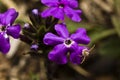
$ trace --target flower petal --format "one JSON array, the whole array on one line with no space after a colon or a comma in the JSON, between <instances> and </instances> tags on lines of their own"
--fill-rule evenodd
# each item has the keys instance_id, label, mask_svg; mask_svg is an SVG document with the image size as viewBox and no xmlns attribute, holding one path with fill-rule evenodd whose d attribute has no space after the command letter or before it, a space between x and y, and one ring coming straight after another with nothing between
<instances>
[{"instance_id":1,"label":"flower petal","mask_svg":"<svg viewBox=\"0 0 120 80\"><path fill-rule=\"evenodd\" d=\"M51 33L47 33L44 37L43 40L44 44L49 45L56 45L62 43L63 43L64 39L55 35Z\"/></svg>"},{"instance_id":2,"label":"flower petal","mask_svg":"<svg viewBox=\"0 0 120 80\"><path fill-rule=\"evenodd\" d=\"M55 46L53 50L48 54L48 58L52 61L56 62L58 64L66 64L67 62L67 58L66 53L67 55L67 48L62 44L58 44L60 45Z\"/></svg>"},{"instance_id":3,"label":"flower petal","mask_svg":"<svg viewBox=\"0 0 120 80\"><path fill-rule=\"evenodd\" d=\"M63 8L56 8L56 10L52 12L52 17L53 15L56 19L57 18L61 20L64 20L64 13Z\"/></svg>"},{"instance_id":4,"label":"flower petal","mask_svg":"<svg viewBox=\"0 0 120 80\"><path fill-rule=\"evenodd\" d=\"M71 46L70 45L69 51L72 52L77 50L79 46L75 41Z\"/></svg>"},{"instance_id":5,"label":"flower petal","mask_svg":"<svg viewBox=\"0 0 120 80\"><path fill-rule=\"evenodd\" d=\"M67 6L64 8L64 10L65 14L71 19L76 22L80 22L81 20L80 16L81 14L81 10L74 10L71 8Z\"/></svg>"},{"instance_id":6,"label":"flower petal","mask_svg":"<svg viewBox=\"0 0 120 80\"><path fill-rule=\"evenodd\" d=\"M78 7L78 3L77 0L68 0L69 2L69 6L72 8L77 8Z\"/></svg>"},{"instance_id":7,"label":"flower petal","mask_svg":"<svg viewBox=\"0 0 120 80\"><path fill-rule=\"evenodd\" d=\"M9 26L7 29L7 34L10 35L16 39L19 38L21 28L20 25L12 25L14 26Z\"/></svg>"},{"instance_id":8,"label":"flower petal","mask_svg":"<svg viewBox=\"0 0 120 80\"><path fill-rule=\"evenodd\" d=\"M0 51L5 54L9 51L10 47L9 38L5 36L7 36L7 34L0 33Z\"/></svg>"},{"instance_id":9,"label":"flower petal","mask_svg":"<svg viewBox=\"0 0 120 80\"><path fill-rule=\"evenodd\" d=\"M56 8L55 8L49 8L45 10L41 13L41 15L43 18L53 15L50 13L56 10Z\"/></svg>"},{"instance_id":10,"label":"flower petal","mask_svg":"<svg viewBox=\"0 0 120 80\"><path fill-rule=\"evenodd\" d=\"M45 4L47 6L52 7L57 5L58 1L59 0L41 0L41 3Z\"/></svg>"},{"instance_id":11,"label":"flower petal","mask_svg":"<svg viewBox=\"0 0 120 80\"><path fill-rule=\"evenodd\" d=\"M77 8L78 7L78 3L77 0L61 0L61 2L68 5L69 7L73 8Z\"/></svg>"},{"instance_id":12,"label":"flower petal","mask_svg":"<svg viewBox=\"0 0 120 80\"><path fill-rule=\"evenodd\" d=\"M12 25L18 15L18 12L15 11L15 9L11 8L9 10L4 13L3 12L1 18L0 16L1 20L1 24L7 26L8 25Z\"/></svg>"},{"instance_id":13,"label":"flower petal","mask_svg":"<svg viewBox=\"0 0 120 80\"><path fill-rule=\"evenodd\" d=\"M82 44L88 44L90 42L90 38L88 37L85 29L83 28L78 28L78 29L75 33L70 36L70 38L74 40L76 42Z\"/></svg>"},{"instance_id":14,"label":"flower petal","mask_svg":"<svg viewBox=\"0 0 120 80\"><path fill-rule=\"evenodd\" d=\"M41 13L41 16L44 17L52 16L61 20L64 20L64 12L62 8L54 7L50 7L52 8L49 8L45 10Z\"/></svg>"},{"instance_id":15,"label":"flower petal","mask_svg":"<svg viewBox=\"0 0 120 80\"><path fill-rule=\"evenodd\" d=\"M80 64L82 61L82 50L86 48L82 46L79 46L76 50L76 51L71 52L70 59L70 61L74 64Z\"/></svg>"},{"instance_id":16,"label":"flower petal","mask_svg":"<svg viewBox=\"0 0 120 80\"><path fill-rule=\"evenodd\" d=\"M69 37L69 33L65 24L61 23L63 24L57 24L55 25L55 29L58 35L64 38L68 38Z\"/></svg>"}]
</instances>

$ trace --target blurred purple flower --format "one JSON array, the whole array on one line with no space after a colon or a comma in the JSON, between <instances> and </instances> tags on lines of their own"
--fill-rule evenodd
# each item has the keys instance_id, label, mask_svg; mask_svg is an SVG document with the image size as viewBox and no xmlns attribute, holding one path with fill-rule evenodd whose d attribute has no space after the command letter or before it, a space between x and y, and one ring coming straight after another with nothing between
<instances>
[{"instance_id":1,"label":"blurred purple flower","mask_svg":"<svg viewBox=\"0 0 120 80\"><path fill-rule=\"evenodd\" d=\"M52 61L53 61L59 64L66 64L68 62L67 58L67 54L68 52L72 53L70 55L70 61L75 64L80 64L82 60L82 58L81 57L84 49L87 49L87 47L81 46L78 45L81 44L88 44L90 42L90 38L87 36L86 31L84 28L78 28L78 30L73 34L69 35L69 33L67 29L65 24L57 24L56 26L55 24L55 29L58 35L56 35L52 33L48 32L50 33L45 34L44 38L43 40L44 44L48 45L55 46L53 50L48 54L48 58Z\"/></svg>"},{"instance_id":2,"label":"blurred purple flower","mask_svg":"<svg viewBox=\"0 0 120 80\"><path fill-rule=\"evenodd\" d=\"M14 11L16 10L12 8L8 10L4 13L0 13L0 51L3 53L7 53L9 51L10 47L9 39L9 35L16 39L19 38L19 35L21 28L19 24L15 25L13 25L14 22L18 15L18 12Z\"/></svg>"},{"instance_id":3,"label":"blurred purple flower","mask_svg":"<svg viewBox=\"0 0 120 80\"><path fill-rule=\"evenodd\" d=\"M42 17L55 16L53 17L57 18L61 20L64 20L64 16L65 14L71 19L76 22L80 22L81 20L80 16L81 14L81 10L73 10L78 7L78 3L77 0L41 0L42 3L49 7L48 9L44 10L41 14Z\"/></svg>"},{"instance_id":4,"label":"blurred purple flower","mask_svg":"<svg viewBox=\"0 0 120 80\"><path fill-rule=\"evenodd\" d=\"M39 13L38 9L33 9L32 12L33 14L38 15Z\"/></svg>"},{"instance_id":5,"label":"blurred purple flower","mask_svg":"<svg viewBox=\"0 0 120 80\"><path fill-rule=\"evenodd\" d=\"M32 50L36 50L40 47L36 44L32 44L31 47Z\"/></svg>"}]
</instances>

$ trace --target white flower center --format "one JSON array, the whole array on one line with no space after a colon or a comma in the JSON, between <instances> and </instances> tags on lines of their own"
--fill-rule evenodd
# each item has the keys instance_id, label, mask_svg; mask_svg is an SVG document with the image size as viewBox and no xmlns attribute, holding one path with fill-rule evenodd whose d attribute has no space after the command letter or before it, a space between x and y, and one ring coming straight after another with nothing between
<instances>
[{"instance_id":1,"label":"white flower center","mask_svg":"<svg viewBox=\"0 0 120 80\"><path fill-rule=\"evenodd\" d=\"M6 35L5 33L4 36L7 40L8 36L7 33Z\"/></svg>"},{"instance_id":2,"label":"white flower center","mask_svg":"<svg viewBox=\"0 0 120 80\"><path fill-rule=\"evenodd\" d=\"M71 48L71 46L74 42L74 41L70 39L66 39L65 41L64 39L64 45L69 48L70 46Z\"/></svg>"}]
</instances>

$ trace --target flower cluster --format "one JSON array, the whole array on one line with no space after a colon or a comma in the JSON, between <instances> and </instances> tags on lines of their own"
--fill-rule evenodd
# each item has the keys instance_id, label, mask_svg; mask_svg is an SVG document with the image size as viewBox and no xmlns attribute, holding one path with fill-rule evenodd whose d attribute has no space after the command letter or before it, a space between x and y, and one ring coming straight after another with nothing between
<instances>
[{"instance_id":1,"label":"flower cluster","mask_svg":"<svg viewBox=\"0 0 120 80\"><path fill-rule=\"evenodd\" d=\"M30 18L32 24L26 23L23 28L23 34L20 36L20 32L21 28L19 24L15 25L13 25L14 22L18 15L18 12L14 11L16 10L12 8L7 11L4 13L0 13L0 50L2 53L6 53L9 51L10 47L9 36L11 36L16 39L20 37L20 38L23 41L31 45L29 53L32 54L32 52L34 52L33 54L38 52L47 52L45 48L49 45L52 46L54 46L53 50L49 52L48 57L51 61L53 61L58 64L66 64L68 61L69 59L72 63L76 64L80 64L83 60L85 56L89 54L89 50L88 47L81 45L82 44L86 45L89 44L90 40L90 39L87 35L85 28L78 28L75 33L74 33L70 35L68 31L65 23L61 23L57 24L58 22L58 20L64 20L66 14L69 18L76 22L80 22L81 20L80 16L81 14L81 10L76 10L77 7L78 9L78 4L77 0L41 0L42 3L49 7L49 8L45 10L39 14L39 10L37 9L33 9ZM46 18L45 26L39 26L41 22L41 17ZM49 16L52 16L56 19L53 19ZM56 35L52 33L56 31ZM43 47L40 47L41 46Z\"/></svg>"},{"instance_id":2,"label":"flower cluster","mask_svg":"<svg viewBox=\"0 0 120 80\"><path fill-rule=\"evenodd\" d=\"M67 29L65 24L63 23L59 24L56 24L54 28L57 33L57 35L54 34L50 32L46 33L43 40L44 44L54 46L53 50L49 52L48 57L50 60L56 62L58 64L66 64L68 61L68 59L66 58L70 57L70 61L75 64L80 64L85 56L89 54L89 52L88 48L84 46L80 46L79 44L86 44L86 45L90 42L90 38L87 36L86 31L84 28L78 28L76 32L74 34L70 35ZM80 16L81 14L81 10L76 10L74 9L78 7L78 3L77 0L41 0L42 3L49 7L48 9L44 10L41 14L41 16L46 18L47 17L52 16L58 19L63 20L64 20L65 16L64 15L68 16L71 19L76 22L80 22L81 20Z\"/></svg>"},{"instance_id":3,"label":"flower cluster","mask_svg":"<svg viewBox=\"0 0 120 80\"><path fill-rule=\"evenodd\" d=\"M82 60L82 56L83 54L81 53L84 53L84 50L88 50L87 47L81 46L78 45L81 44L88 44L90 42L90 38L87 36L86 31L84 28L78 28L76 32L74 34L70 35L67 29L65 24L56 24L55 27L55 29L58 35L53 35L55 34L51 33L50 32L45 35L44 39L43 39L45 44L48 45L55 46L53 50L48 54L48 58L53 61L59 64L64 64L68 62L67 57L69 51L70 53L70 61L75 64L80 64Z\"/></svg>"},{"instance_id":4,"label":"flower cluster","mask_svg":"<svg viewBox=\"0 0 120 80\"><path fill-rule=\"evenodd\" d=\"M18 12L14 11L16 10L12 8L10 9L4 13L0 13L0 51L3 53L7 53L8 52L10 48L9 35L16 39L19 38L19 35L21 28L19 24L15 25L13 25L14 22L18 15Z\"/></svg>"}]
</instances>

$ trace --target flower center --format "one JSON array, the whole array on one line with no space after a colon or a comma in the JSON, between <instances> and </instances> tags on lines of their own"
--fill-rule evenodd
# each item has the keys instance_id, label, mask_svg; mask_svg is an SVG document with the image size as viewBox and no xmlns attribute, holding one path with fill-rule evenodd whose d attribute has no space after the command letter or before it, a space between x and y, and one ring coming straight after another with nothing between
<instances>
[{"instance_id":1,"label":"flower center","mask_svg":"<svg viewBox=\"0 0 120 80\"><path fill-rule=\"evenodd\" d=\"M5 27L1 27L3 28L0 30L5 31Z\"/></svg>"},{"instance_id":2,"label":"flower center","mask_svg":"<svg viewBox=\"0 0 120 80\"><path fill-rule=\"evenodd\" d=\"M5 31L6 27L5 26L1 26L0 24L0 32Z\"/></svg>"},{"instance_id":3,"label":"flower center","mask_svg":"<svg viewBox=\"0 0 120 80\"><path fill-rule=\"evenodd\" d=\"M71 45L75 42L69 39L67 39L64 41L64 45L67 47L71 47Z\"/></svg>"},{"instance_id":4,"label":"flower center","mask_svg":"<svg viewBox=\"0 0 120 80\"><path fill-rule=\"evenodd\" d=\"M69 45L73 42L70 40L65 40L65 44L68 45Z\"/></svg>"},{"instance_id":5,"label":"flower center","mask_svg":"<svg viewBox=\"0 0 120 80\"><path fill-rule=\"evenodd\" d=\"M59 8L64 8L64 4L62 3L60 3L59 6Z\"/></svg>"}]
</instances>

